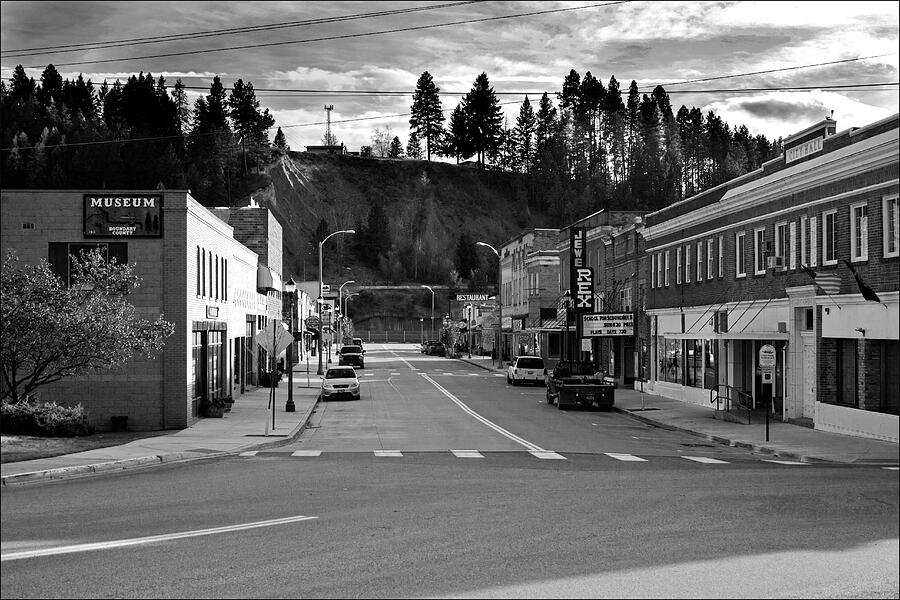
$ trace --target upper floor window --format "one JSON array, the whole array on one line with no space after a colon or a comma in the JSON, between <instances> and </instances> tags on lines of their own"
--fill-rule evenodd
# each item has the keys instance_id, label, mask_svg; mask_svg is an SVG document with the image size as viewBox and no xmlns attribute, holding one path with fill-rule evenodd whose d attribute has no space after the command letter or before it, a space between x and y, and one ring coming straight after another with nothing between
<instances>
[{"instance_id":1,"label":"upper floor window","mask_svg":"<svg viewBox=\"0 0 900 600\"><path fill-rule=\"evenodd\" d=\"M696 281L700 283L703 279L703 242L698 242L696 246Z\"/></svg>"},{"instance_id":2,"label":"upper floor window","mask_svg":"<svg viewBox=\"0 0 900 600\"><path fill-rule=\"evenodd\" d=\"M707 280L712 280L715 276L714 268L715 262L715 256L714 249L715 239L708 239L706 245Z\"/></svg>"},{"instance_id":3,"label":"upper floor window","mask_svg":"<svg viewBox=\"0 0 900 600\"><path fill-rule=\"evenodd\" d=\"M851 259L854 261L864 261L868 260L868 248L867 203L852 204L850 208L851 228Z\"/></svg>"},{"instance_id":4,"label":"upper floor window","mask_svg":"<svg viewBox=\"0 0 900 600\"><path fill-rule=\"evenodd\" d=\"M71 278L74 272L72 261L73 257L77 258L84 254L94 251L99 251L104 260L110 262L114 259L118 265L127 264L128 260L128 244L123 242L95 243L71 242L50 242L48 249L48 262L53 273L62 280L64 285L71 286L72 282Z\"/></svg>"},{"instance_id":5,"label":"upper floor window","mask_svg":"<svg viewBox=\"0 0 900 600\"><path fill-rule=\"evenodd\" d=\"M809 220L809 265L813 267L817 267L818 231L818 216L812 216Z\"/></svg>"},{"instance_id":6,"label":"upper floor window","mask_svg":"<svg viewBox=\"0 0 900 600\"><path fill-rule=\"evenodd\" d=\"M691 246L687 245L685 248L685 283L691 283Z\"/></svg>"},{"instance_id":7,"label":"upper floor window","mask_svg":"<svg viewBox=\"0 0 900 600\"><path fill-rule=\"evenodd\" d=\"M775 225L775 253L776 261L780 261L780 264L776 262L775 268L782 271L787 270L788 264L788 254L790 250L789 237L789 229L787 223L783 222Z\"/></svg>"},{"instance_id":8,"label":"upper floor window","mask_svg":"<svg viewBox=\"0 0 900 600\"><path fill-rule=\"evenodd\" d=\"M900 211L898 211L898 194L893 196L885 197L882 202L883 206L882 218L883 223L884 257L897 257L900 253Z\"/></svg>"},{"instance_id":9,"label":"upper floor window","mask_svg":"<svg viewBox=\"0 0 900 600\"><path fill-rule=\"evenodd\" d=\"M766 266L765 228L759 228L754 230L754 273L757 275L765 275Z\"/></svg>"},{"instance_id":10,"label":"upper floor window","mask_svg":"<svg viewBox=\"0 0 900 600\"><path fill-rule=\"evenodd\" d=\"M683 249L679 246L676 250L676 284L678 285L682 284L682 273L683 263L682 265L683 257Z\"/></svg>"},{"instance_id":11,"label":"upper floor window","mask_svg":"<svg viewBox=\"0 0 900 600\"><path fill-rule=\"evenodd\" d=\"M664 270L663 258L663 254L659 253L657 257L657 287L663 287L664 275L663 268Z\"/></svg>"},{"instance_id":12,"label":"upper floor window","mask_svg":"<svg viewBox=\"0 0 900 600\"><path fill-rule=\"evenodd\" d=\"M837 264L836 241L836 220L837 214L836 210L832 210L823 213L822 236L822 261L823 265L832 265Z\"/></svg>"},{"instance_id":13,"label":"upper floor window","mask_svg":"<svg viewBox=\"0 0 900 600\"><path fill-rule=\"evenodd\" d=\"M724 236L718 236L718 278L724 278Z\"/></svg>"},{"instance_id":14,"label":"upper floor window","mask_svg":"<svg viewBox=\"0 0 900 600\"><path fill-rule=\"evenodd\" d=\"M670 251L666 249L664 256L665 265L664 266L664 278L665 286L668 287L670 283L669 275L670 273Z\"/></svg>"},{"instance_id":15,"label":"upper floor window","mask_svg":"<svg viewBox=\"0 0 900 600\"><path fill-rule=\"evenodd\" d=\"M735 278L742 278L746 276L745 253L745 232L742 231L735 234Z\"/></svg>"},{"instance_id":16,"label":"upper floor window","mask_svg":"<svg viewBox=\"0 0 900 600\"><path fill-rule=\"evenodd\" d=\"M656 262L657 258L655 254L652 254L650 258L651 258L650 278L650 285L651 289L657 288L656 281Z\"/></svg>"}]
</instances>

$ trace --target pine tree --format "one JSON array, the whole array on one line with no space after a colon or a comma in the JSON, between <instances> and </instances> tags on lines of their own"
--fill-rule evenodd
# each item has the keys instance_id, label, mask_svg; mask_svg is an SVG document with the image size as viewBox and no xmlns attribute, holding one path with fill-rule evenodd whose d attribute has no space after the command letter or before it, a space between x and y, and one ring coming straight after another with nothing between
<instances>
[{"instance_id":1,"label":"pine tree","mask_svg":"<svg viewBox=\"0 0 900 600\"><path fill-rule=\"evenodd\" d=\"M51 102L59 103L62 98L62 93L63 81L62 77L53 65L49 64L44 70L41 76L41 83L40 87L37 91L37 96L42 105L49 106Z\"/></svg>"},{"instance_id":2,"label":"pine tree","mask_svg":"<svg viewBox=\"0 0 900 600\"><path fill-rule=\"evenodd\" d=\"M190 131L191 126L192 112L188 101L185 87L180 77L173 86L172 99L175 105L178 125L182 135Z\"/></svg>"},{"instance_id":3,"label":"pine tree","mask_svg":"<svg viewBox=\"0 0 900 600\"><path fill-rule=\"evenodd\" d=\"M473 155L475 151L466 114L466 102L464 98L456 107L452 113L449 126L449 131L445 138L441 151L442 155L456 158L457 165L462 158L464 160Z\"/></svg>"},{"instance_id":4,"label":"pine tree","mask_svg":"<svg viewBox=\"0 0 900 600\"><path fill-rule=\"evenodd\" d=\"M34 98L37 90L37 86L33 78L28 77L23 67L20 63L14 70L12 78L10 79L9 100L11 103L22 102L27 102Z\"/></svg>"},{"instance_id":5,"label":"pine tree","mask_svg":"<svg viewBox=\"0 0 900 600\"><path fill-rule=\"evenodd\" d=\"M522 173L531 173L533 168L535 148L534 141L537 120L527 96L527 94L520 108L516 124L515 135L517 158L517 162Z\"/></svg>"},{"instance_id":6,"label":"pine tree","mask_svg":"<svg viewBox=\"0 0 900 600\"><path fill-rule=\"evenodd\" d=\"M411 131L408 140L406 148L406 154L408 158L418 160L422 159L422 151L420 141L418 135L415 131Z\"/></svg>"},{"instance_id":7,"label":"pine tree","mask_svg":"<svg viewBox=\"0 0 900 600\"><path fill-rule=\"evenodd\" d=\"M426 160L430 160L432 151L440 147L443 130L444 117L439 95L440 89L436 86L430 73L425 70L418 79L414 93L411 108L410 129L417 134L418 139L424 139L426 144Z\"/></svg>"},{"instance_id":8,"label":"pine tree","mask_svg":"<svg viewBox=\"0 0 900 600\"><path fill-rule=\"evenodd\" d=\"M393 136L395 137L391 140L390 147L388 152L388 156L392 158L398 158L402 157L403 153L403 149L402 145L398 136Z\"/></svg>"},{"instance_id":9,"label":"pine tree","mask_svg":"<svg viewBox=\"0 0 900 600\"><path fill-rule=\"evenodd\" d=\"M486 156L496 152L501 144L502 122L503 118L499 102L493 90L485 73L481 73L476 79L471 90L467 94L465 100L465 116L472 149L476 155L479 166L483 168Z\"/></svg>"},{"instance_id":10,"label":"pine tree","mask_svg":"<svg viewBox=\"0 0 900 600\"><path fill-rule=\"evenodd\" d=\"M283 133L281 128L279 127L275 136L273 143L274 146L284 151L286 151L290 149L287 144L285 136Z\"/></svg>"}]
</instances>

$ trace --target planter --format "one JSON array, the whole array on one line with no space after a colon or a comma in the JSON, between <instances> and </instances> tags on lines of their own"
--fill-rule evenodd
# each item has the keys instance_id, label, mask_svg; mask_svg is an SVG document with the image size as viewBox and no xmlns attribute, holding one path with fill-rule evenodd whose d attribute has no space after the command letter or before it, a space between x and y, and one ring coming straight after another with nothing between
<instances>
[{"instance_id":1,"label":"planter","mask_svg":"<svg viewBox=\"0 0 900 600\"><path fill-rule=\"evenodd\" d=\"M224 418L225 406L207 406L203 412L203 416L209 418Z\"/></svg>"}]
</instances>

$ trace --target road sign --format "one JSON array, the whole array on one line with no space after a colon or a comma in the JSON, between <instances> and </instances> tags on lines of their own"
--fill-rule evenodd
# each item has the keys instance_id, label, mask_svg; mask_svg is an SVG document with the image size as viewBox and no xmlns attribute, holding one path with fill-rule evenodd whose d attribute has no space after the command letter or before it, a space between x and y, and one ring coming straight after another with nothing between
<instances>
[{"instance_id":1,"label":"road sign","mask_svg":"<svg viewBox=\"0 0 900 600\"><path fill-rule=\"evenodd\" d=\"M254 340L271 356L276 356L286 349L294 340L293 335L282 326L274 321L270 321L268 325L258 333Z\"/></svg>"},{"instance_id":2,"label":"road sign","mask_svg":"<svg viewBox=\"0 0 900 600\"><path fill-rule=\"evenodd\" d=\"M776 365L776 351L775 347L769 344L761 346L759 353L759 366L763 369L773 369Z\"/></svg>"},{"instance_id":3,"label":"road sign","mask_svg":"<svg viewBox=\"0 0 900 600\"><path fill-rule=\"evenodd\" d=\"M318 329L320 324L320 320L318 316L311 315L305 319L305 323L308 328L314 329Z\"/></svg>"},{"instance_id":4,"label":"road sign","mask_svg":"<svg viewBox=\"0 0 900 600\"><path fill-rule=\"evenodd\" d=\"M322 292L323 294L328 293L330 293L330 284L324 284L323 282L322 287Z\"/></svg>"}]
</instances>

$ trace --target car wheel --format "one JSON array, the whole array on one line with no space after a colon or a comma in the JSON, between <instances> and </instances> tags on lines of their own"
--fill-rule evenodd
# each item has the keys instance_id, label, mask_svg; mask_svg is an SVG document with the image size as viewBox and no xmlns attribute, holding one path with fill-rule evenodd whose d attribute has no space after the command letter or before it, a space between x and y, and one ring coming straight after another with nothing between
<instances>
[{"instance_id":1,"label":"car wheel","mask_svg":"<svg viewBox=\"0 0 900 600\"><path fill-rule=\"evenodd\" d=\"M507 375L506 380L508 385L511 385L512 383L512 381L509 375Z\"/></svg>"},{"instance_id":2,"label":"car wheel","mask_svg":"<svg viewBox=\"0 0 900 600\"><path fill-rule=\"evenodd\" d=\"M546 394L546 400L548 405L553 405L554 403L553 397L548 390Z\"/></svg>"},{"instance_id":3,"label":"car wheel","mask_svg":"<svg viewBox=\"0 0 900 600\"><path fill-rule=\"evenodd\" d=\"M513 386L518 386L518 382L519 383L517 379L513 378L511 383L512 383Z\"/></svg>"}]
</instances>

